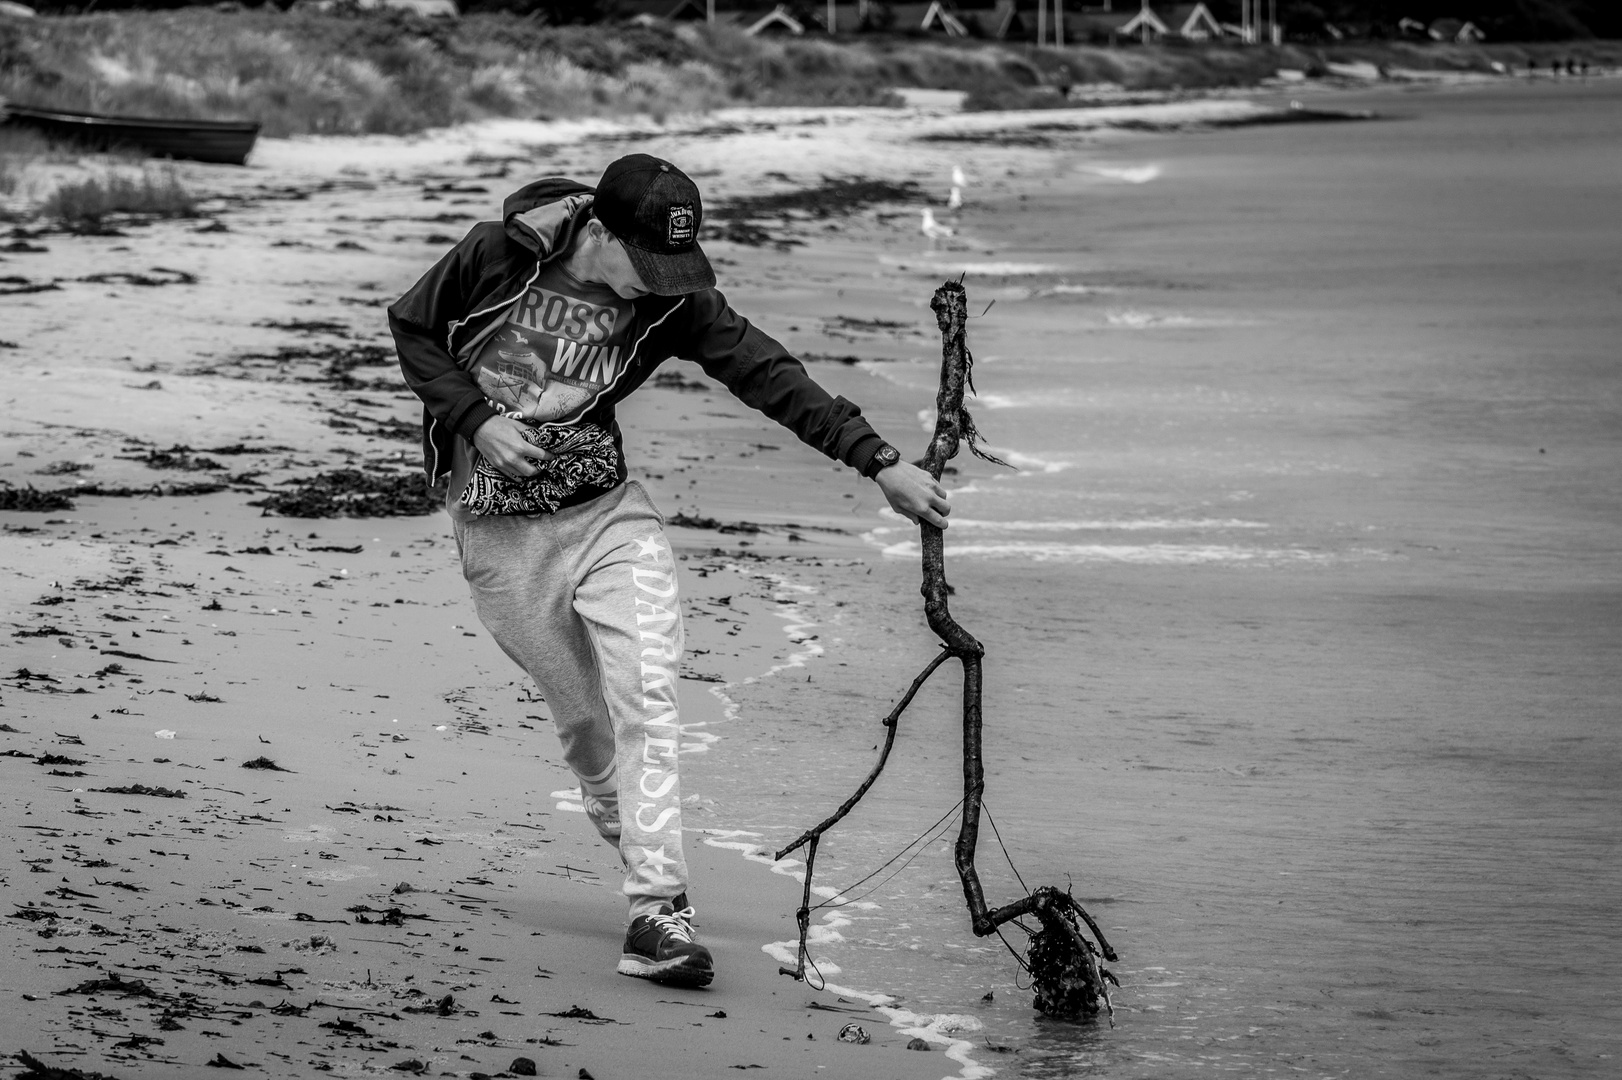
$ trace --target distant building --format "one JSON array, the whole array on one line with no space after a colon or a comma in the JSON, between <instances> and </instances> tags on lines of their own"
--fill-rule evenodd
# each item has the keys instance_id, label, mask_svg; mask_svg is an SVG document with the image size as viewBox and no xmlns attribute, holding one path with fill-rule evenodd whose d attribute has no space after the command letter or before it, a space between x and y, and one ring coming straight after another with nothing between
<instances>
[{"instance_id":1,"label":"distant building","mask_svg":"<svg viewBox=\"0 0 1622 1080\"><path fill-rule=\"evenodd\" d=\"M1425 32L1427 36L1436 41L1442 42L1453 41L1464 21L1454 18L1440 18L1430 23Z\"/></svg>"},{"instance_id":2,"label":"distant building","mask_svg":"<svg viewBox=\"0 0 1622 1080\"><path fill-rule=\"evenodd\" d=\"M783 4L779 4L774 10L745 26L744 33L749 36L754 36L785 33L795 36L802 36L806 30L804 24L791 15Z\"/></svg>"},{"instance_id":3,"label":"distant building","mask_svg":"<svg viewBox=\"0 0 1622 1080\"><path fill-rule=\"evenodd\" d=\"M1145 44L1162 39L1171 34L1171 27L1150 6L1148 0L1143 0L1140 10L1120 25L1117 33L1122 37L1136 37Z\"/></svg>"},{"instance_id":4,"label":"distant building","mask_svg":"<svg viewBox=\"0 0 1622 1080\"><path fill-rule=\"evenodd\" d=\"M968 30L964 23L951 12L941 0L933 0L928 6L921 20L920 27L927 32L936 28L952 37L968 37Z\"/></svg>"},{"instance_id":5,"label":"distant building","mask_svg":"<svg viewBox=\"0 0 1622 1080\"><path fill-rule=\"evenodd\" d=\"M1221 38L1224 34L1223 29L1205 3L1200 2L1189 5L1177 5L1163 9L1162 18L1176 36L1193 41L1203 41Z\"/></svg>"},{"instance_id":6,"label":"distant building","mask_svg":"<svg viewBox=\"0 0 1622 1080\"><path fill-rule=\"evenodd\" d=\"M1136 17L1136 11L1115 11L1104 8L1084 8L1066 19L1066 40L1099 43L1114 43L1122 38L1121 28L1129 21Z\"/></svg>"},{"instance_id":7,"label":"distant building","mask_svg":"<svg viewBox=\"0 0 1622 1080\"><path fill-rule=\"evenodd\" d=\"M891 5L890 11L894 18L892 29L899 32L921 31L955 37L964 37L970 34L965 18L949 0L928 0L928 2L900 3Z\"/></svg>"},{"instance_id":8,"label":"distant building","mask_svg":"<svg viewBox=\"0 0 1622 1080\"><path fill-rule=\"evenodd\" d=\"M1019 11L1015 0L998 0L989 24L990 35L999 40L1020 40L1034 33L1026 19Z\"/></svg>"},{"instance_id":9,"label":"distant building","mask_svg":"<svg viewBox=\"0 0 1622 1080\"><path fill-rule=\"evenodd\" d=\"M1145 44L1170 38L1177 38L1190 41L1206 41L1223 38L1226 31L1205 3L1151 5L1150 0L1141 0L1138 10L1115 11L1108 8L1082 11L1077 26L1081 37L1096 40L1137 39Z\"/></svg>"}]
</instances>

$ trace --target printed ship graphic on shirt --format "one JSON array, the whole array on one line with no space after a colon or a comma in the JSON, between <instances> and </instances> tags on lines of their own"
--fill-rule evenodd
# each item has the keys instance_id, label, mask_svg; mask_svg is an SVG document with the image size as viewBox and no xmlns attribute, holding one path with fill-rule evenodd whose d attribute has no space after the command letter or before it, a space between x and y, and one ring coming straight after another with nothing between
<instances>
[{"instance_id":1,"label":"printed ship graphic on shirt","mask_svg":"<svg viewBox=\"0 0 1622 1080\"><path fill-rule=\"evenodd\" d=\"M615 336L618 311L610 307L593 304L536 287L526 295L502 329L484 347L477 362L476 375L479 386L491 403L506 412L534 422L559 422L577 418L619 376L625 349Z\"/></svg>"}]
</instances>

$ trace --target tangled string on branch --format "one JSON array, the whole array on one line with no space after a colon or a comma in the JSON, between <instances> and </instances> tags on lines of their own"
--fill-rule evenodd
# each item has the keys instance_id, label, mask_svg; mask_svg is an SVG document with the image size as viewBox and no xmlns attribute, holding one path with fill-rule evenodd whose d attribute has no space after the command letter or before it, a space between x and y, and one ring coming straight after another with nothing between
<instances>
[{"instance_id":1,"label":"tangled string on branch","mask_svg":"<svg viewBox=\"0 0 1622 1080\"><path fill-rule=\"evenodd\" d=\"M799 981L805 981L812 884L818 844L823 834L847 815L875 783L891 753L902 714L927 680L948 658L958 659L963 669L963 754L964 782L960 828L953 855L976 937L1000 933L1000 927L1031 914L1040 924L1021 963L1032 975L1036 1009L1050 1016L1078 1020L1112 1008L1106 983L1116 981L1099 963L1119 959L1095 922L1069 892L1043 885L1022 898L992 910L987 903L974 861L984 792L981 695L984 646L950 616L942 530L921 522L923 574L922 592L927 622L942 643L942 651L919 674L883 723L887 733L878 759L863 783L834 813L774 854L779 861L803 846L807 848L802 904L796 915L800 934L796 966L779 970ZM966 343L967 295L960 282L947 282L937 289L931 301L943 339L943 359L935 431L922 465L937 480L963 444L983 460L999 461L978 447L980 436L962 401L966 390L972 392L972 358Z\"/></svg>"}]
</instances>

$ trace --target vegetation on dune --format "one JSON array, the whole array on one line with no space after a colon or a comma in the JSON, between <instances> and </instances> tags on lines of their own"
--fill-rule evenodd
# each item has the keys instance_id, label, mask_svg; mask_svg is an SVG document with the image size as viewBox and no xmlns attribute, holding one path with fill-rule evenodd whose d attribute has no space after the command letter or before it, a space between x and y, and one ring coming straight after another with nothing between
<instances>
[{"instance_id":1,"label":"vegetation on dune","mask_svg":"<svg viewBox=\"0 0 1622 1080\"><path fill-rule=\"evenodd\" d=\"M1020 44L899 35L783 38L745 36L737 27L688 23L647 26L604 23L555 25L505 12L473 13L459 20L433 20L398 11L346 9L281 11L269 5L253 10L187 9L0 21L0 100L137 115L259 120L268 136L317 133L408 133L489 116L566 117L696 113L727 104L802 105L893 105L892 87L924 87L965 91L971 108L1028 107L1063 84L1109 82L1131 89L1198 88L1251 85L1282 67L1319 68L1326 50L1319 46L1247 47L1220 44L1035 50ZM1496 49L1388 44L1374 48L1410 51L1397 62L1412 67L1486 68ZM1350 43L1326 49L1331 53L1358 49Z\"/></svg>"},{"instance_id":2,"label":"vegetation on dune","mask_svg":"<svg viewBox=\"0 0 1622 1080\"><path fill-rule=\"evenodd\" d=\"M694 113L735 102L877 104L886 95L869 62L850 73L828 42L761 42L724 27L549 26L504 14L474 15L452 22L390 11L279 12L272 8L253 11L141 11L51 19L0 21L0 97L26 103L138 115L259 120L268 136L313 133L407 133L488 116L530 117Z\"/></svg>"},{"instance_id":3,"label":"vegetation on dune","mask_svg":"<svg viewBox=\"0 0 1622 1080\"><path fill-rule=\"evenodd\" d=\"M111 172L60 185L47 197L40 209L41 214L78 226L95 226L113 214L131 214L149 217L189 217L195 215L196 199L181 183L173 171L147 169L134 176Z\"/></svg>"},{"instance_id":4,"label":"vegetation on dune","mask_svg":"<svg viewBox=\"0 0 1622 1080\"><path fill-rule=\"evenodd\" d=\"M46 160L63 155L62 149L38 133L27 129L0 125L0 197L8 196L17 192L24 182L26 166L31 163Z\"/></svg>"}]
</instances>

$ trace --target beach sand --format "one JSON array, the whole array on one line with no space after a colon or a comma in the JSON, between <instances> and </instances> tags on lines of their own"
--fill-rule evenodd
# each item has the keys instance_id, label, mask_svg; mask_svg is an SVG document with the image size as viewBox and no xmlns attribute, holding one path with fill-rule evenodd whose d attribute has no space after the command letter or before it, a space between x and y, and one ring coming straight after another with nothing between
<instances>
[{"instance_id":1,"label":"beach sand","mask_svg":"<svg viewBox=\"0 0 1622 1080\"><path fill-rule=\"evenodd\" d=\"M579 815L542 700L475 622L443 515L322 519L265 516L250 503L289 479L343 466L402 480L419 476L417 408L393 365L381 309L475 219L491 215L514 180L476 179L492 169L457 152L428 169L325 181L291 167L240 176L197 168L190 180L226 192L204 220L126 226L127 236L28 235L42 251L10 256L16 270L54 288L7 296L4 479L21 488L96 484L125 494L77 496L72 510L5 513L5 603L13 624L0 707L4 819L18 839L0 859L7 909L0 1045L57 1065L118 1075L205 1075L216 1056L277 1076L388 1071L497 1075L527 1056L543 1076L712 1076L769 1067L772 1075L936 1077L958 1071L945 1028L795 983L776 972L800 897L792 860L771 873L748 839L714 826L708 727L728 718L718 687L802 663L809 633L780 618L778 567L816 576L872 556L848 526L853 512L870 521L877 495L688 370L682 386L646 388L628 426L634 471L663 507L767 523L764 531L673 527L688 608L689 652L682 686L693 902L720 974L708 990L677 991L614 974L624 924L616 858ZM753 249L720 245L732 276L748 276ZM837 1038L849 1022L870 1034L865 1046ZM807 487L810 498L779 498L784 481ZM788 475L759 465L791 458Z\"/></svg>"},{"instance_id":2,"label":"beach sand","mask_svg":"<svg viewBox=\"0 0 1622 1080\"><path fill-rule=\"evenodd\" d=\"M271 143L254 170L182 172L223 193L203 221L131 227L128 236L29 235L0 271L51 290L6 295L3 479L17 486L226 484L212 495L79 498L74 510L3 514L11 622L0 709L7 904L0 1047L116 1076L200 1074L216 1052L276 1075L368 1071L497 1072L525 1054L544 1076L729 1075L731 1066L835 1076L1202 1075L1214 1068L1412 1075L1600 1075L1614 1035L1615 879L1602 854L1617 833L1615 702L1615 379L1594 351L1614 321L1595 300L1616 247L1582 212L1603 202L1609 89L1523 87L1373 92L1346 102L1399 115L1354 138L1335 128L1123 136L1084 112L981 117L846 110L722 114L702 132L637 131L634 145L688 164L715 202L851 174L920 184L918 201L765 223L786 246L710 245L736 306L807 356L819 381L856 401L904 451L921 448L939 353L926 301L942 277L968 273L981 380L978 420L1020 473L962 460L948 566L958 618L987 643L987 791L1015 863L1085 900L1123 954L1117 1028L1037 1022L1012 957L969 933L946 838L866 909L818 916L814 953L835 985L908 993L887 1005L780 977L799 887L735 847L784 842L845 798L870 766L882 715L932 654L904 524L881 513L874 488L808 451L679 362L621 409L634 476L665 511L762 528L674 529L688 601L685 780L699 927L721 969L709 991L676 993L612 975L621 917L612 857L572 810L544 708L473 618L442 517L311 520L262 515L247 502L324 469L408 478L417 468L414 401L397 383L380 309L521 179L554 171L588 178L633 142L610 131L492 124L428 139ZM819 852L818 883L853 881L953 802L961 781L954 679L941 675L916 702L884 780ZM971 173L971 204L952 239L920 236L918 204L944 201L953 164ZM1116 114L1121 126L1176 131L1252 108L1223 100ZM1554 170L1534 139L1497 170L1505 115L1573 166ZM983 836L988 899L1011 900L1020 886ZM161 996L68 993L114 971ZM91 790L138 784L184 792L184 800ZM873 1044L836 1043L853 1020ZM1455 187L1459 167L1496 184ZM261 755L292 772L243 769Z\"/></svg>"}]
</instances>

